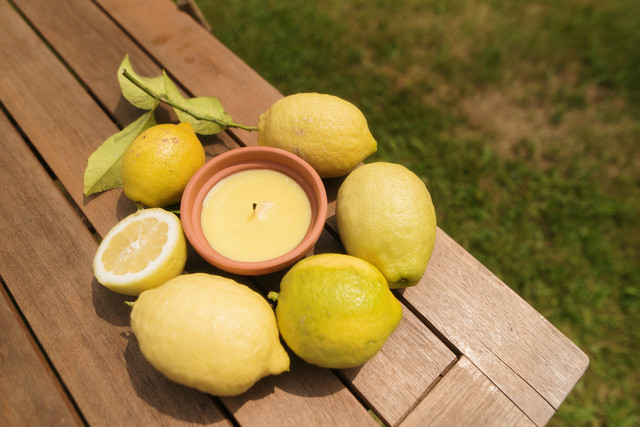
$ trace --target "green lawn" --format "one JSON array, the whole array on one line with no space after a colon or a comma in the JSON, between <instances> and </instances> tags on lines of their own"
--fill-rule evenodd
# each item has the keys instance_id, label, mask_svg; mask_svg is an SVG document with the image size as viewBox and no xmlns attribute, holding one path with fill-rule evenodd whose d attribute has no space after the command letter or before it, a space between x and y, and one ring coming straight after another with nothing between
<instances>
[{"instance_id":1,"label":"green lawn","mask_svg":"<svg viewBox=\"0 0 640 427\"><path fill-rule=\"evenodd\" d=\"M589 354L591 366L555 416L550 425L634 425L640 423L640 363L639 304L640 190L640 5L638 0L599 1L589 0L543 1L468 0L338 1L229 1L197 0L216 36L284 94L307 91L330 93L354 102L365 114L380 149L371 159L402 163L418 174L426 183L434 199L440 226Z\"/></svg>"}]
</instances>

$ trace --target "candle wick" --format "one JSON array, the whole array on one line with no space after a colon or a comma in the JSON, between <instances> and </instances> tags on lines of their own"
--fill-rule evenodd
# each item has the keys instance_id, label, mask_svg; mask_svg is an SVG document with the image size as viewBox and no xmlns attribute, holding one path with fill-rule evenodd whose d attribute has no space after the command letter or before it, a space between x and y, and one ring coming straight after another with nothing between
<instances>
[{"instance_id":1,"label":"candle wick","mask_svg":"<svg viewBox=\"0 0 640 427\"><path fill-rule=\"evenodd\" d=\"M257 203L253 203L253 209L255 212L257 205Z\"/></svg>"}]
</instances>

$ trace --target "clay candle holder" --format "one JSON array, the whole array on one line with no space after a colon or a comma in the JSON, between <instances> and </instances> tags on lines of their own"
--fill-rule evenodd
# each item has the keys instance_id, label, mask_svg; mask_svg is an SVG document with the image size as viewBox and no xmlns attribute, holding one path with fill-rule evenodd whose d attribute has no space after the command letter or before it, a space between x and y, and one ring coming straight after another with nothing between
<instances>
[{"instance_id":1,"label":"clay candle holder","mask_svg":"<svg viewBox=\"0 0 640 427\"><path fill-rule=\"evenodd\" d=\"M244 275L258 275L270 273L286 268L304 257L315 244L321 235L327 217L327 196L322 180L314 169L306 162L296 155L281 149L266 147L243 147L226 152L211 159L195 173L186 187L181 200L180 214L183 228L187 238L196 251L209 263L227 272ZM262 261L238 261L222 255L213 248L205 236L201 223L203 204L211 189L223 179L239 172L253 169L267 169L285 174L301 186L309 200L311 211L311 221L306 235L294 249L280 256Z\"/></svg>"}]
</instances>

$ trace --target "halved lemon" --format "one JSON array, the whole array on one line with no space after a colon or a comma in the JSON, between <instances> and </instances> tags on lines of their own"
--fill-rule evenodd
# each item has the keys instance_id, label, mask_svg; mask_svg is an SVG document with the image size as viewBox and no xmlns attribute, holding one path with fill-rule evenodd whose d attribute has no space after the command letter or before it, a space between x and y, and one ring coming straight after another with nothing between
<instances>
[{"instance_id":1,"label":"halved lemon","mask_svg":"<svg viewBox=\"0 0 640 427\"><path fill-rule=\"evenodd\" d=\"M143 209L123 219L109 231L99 246L93 261L94 274L99 283L116 292L128 295L136 296L145 290L157 287L182 273L186 262L187 254L186 242L180 221L176 215L161 208Z\"/></svg>"}]
</instances>

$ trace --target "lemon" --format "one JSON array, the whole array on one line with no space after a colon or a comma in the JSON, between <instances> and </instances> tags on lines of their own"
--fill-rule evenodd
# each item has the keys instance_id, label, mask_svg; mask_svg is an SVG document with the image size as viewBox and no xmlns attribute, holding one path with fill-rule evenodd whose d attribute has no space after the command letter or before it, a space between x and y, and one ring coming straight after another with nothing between
<instances>
[{"instance_id":1,"label":"lemon","mask_svg":"<svg viewBox=\"0 0 640 427\"><path fill-rule=\"evenodd\" d=\"M385 276L391 288L407 287L417 284L425 271L434 247L436 232L436 215L430 194L425 185L418 176L402 165L384 162L377 162L364 165L353 171L345 180L339 188L336 206L336 218L340 237L347 253L368 261L380 269Z\"/></svg>"},{"instance_id":2,"label":"lemon","mask_svg":"<svg viewBox=\"0 0 640 427\"><path fill-rule=\"evenodd\" d=\"M205 162L205 156L204 149L190 124L184 122L179 124L162 124L153 126L141 133L131 144L123 155L121 172L124 194L130 199L150 207L161 207L179 202L183 192L189 180L193 175Z\"/></svg>"},{"instance_id":3,"label":"lemon","mask_svg":"<svg viewBox=\"0 0 640 427\"><path fill-rule=\"evenodd\" d=\"M402 306L389 289L383 275L371 264L358 258L343 254L321 254L311 256L295 264L282 279L279 293L269 295L277 299L276 316L281 335L293 352L309 363L328 368L347 368L361 365L373 357L380 349L397 326L402 316Z\"/></svg>"},{"instance_id":4,"label":"lemon","mask_svg":"<svg viewBox=\"0 0 640 427\"><path fill-rule=\"evenodd\" d=\"M152 208L138 211L123 219L110 230L100 244L93 261L94 274L99 283L114 291L124 294L136 296L145 290L159 286L168 280L182 273L187 257L186 243L180 221L175 214L159 208Z\"/></svg>"},{"instance_id":5,"label":"lemon","mask_svg":"<svg viewBox=\"0 0 640 427\"><path fill-rule=\"evenodd\" d=\"M224 277L201 273L181 275L154 289L143 292L133 305L131 316L132 330L137 339L141 352L151 365L171 380L213 395L224 396L237 395L247 390L262 377L281 373L289 369L289 356L280 342L274 313L266 299L246 286Z\"/></svg>"},{"instance_id":6,"label":"lemon","mask_svg":"<svg viewBox=\"0 0 640 427\"><path fill-rule=\"evenodd\" d=\"M287 150L299 156L309 163L323 179L346 175L367 157L377 151L377 144L370 132L365 117L356 106L336 96L316 93L299 93L282 98L274 103L268 110L259 117L258 134L258 143L263 146L270 146Z\"/></svg>"}]
</instances>

